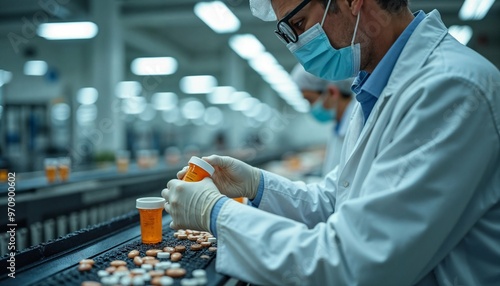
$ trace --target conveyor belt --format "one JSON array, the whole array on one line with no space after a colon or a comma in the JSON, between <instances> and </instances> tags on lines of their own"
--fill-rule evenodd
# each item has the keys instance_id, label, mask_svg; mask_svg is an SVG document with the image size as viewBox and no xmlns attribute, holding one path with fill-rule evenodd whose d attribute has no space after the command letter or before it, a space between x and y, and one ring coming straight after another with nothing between
<instances>
[{"instance_id":1,"label":"conveyor belt","mask_svg":"<svg viewBox=\"0 0 500 286\"><path fill-rule=\"evenodd\" d=\"M0 280L0 285L79 285L84 281L101 281L96 272L107 268L112 260L125 260L129 269L137 268L127 256L130 251L135 249L139 250L142 257L148 249L162 249L166 246L186 245L186 250L183 254L183 258L178 262L188 272L184 278L191 278L193 269L206 269L208 285L222 285L229 278L215 272L215 252L211 252L205 248L200 251L193 251L188 248L193 242L186 240L179 240L173 237L173 230L168 227L171 220L169 216L163 217L163 241L158 244L146 245L141 243L140 237L139 220L137 212L132 212L127 215L106 224L99 225L90 229L86 229L40 246L34 247L16 255L16 278L12 279L3 274ZM82 272L78 270L78 261L89 258L96 262L90 271ZM7 257L2 257L1 261L2 269L6 262ZM180 279L175 279L175 285L180 285ZM201 258L202 254L206 258Z\"/></svg>"}]
</instances>

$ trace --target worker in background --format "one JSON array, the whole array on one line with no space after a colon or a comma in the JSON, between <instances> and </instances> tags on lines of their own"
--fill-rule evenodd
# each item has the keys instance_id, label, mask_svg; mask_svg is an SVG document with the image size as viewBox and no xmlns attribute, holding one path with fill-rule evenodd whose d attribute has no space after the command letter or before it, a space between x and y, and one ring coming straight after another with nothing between
<instances>
[{"instance_id":1,"label":"worker in background","mask_svg":"<svg viewBox=\"0 0 500 286\"><path fill-rule=\"evenodd\" d=\"M352 99L351 83L353 79L349 79L335 82L327 81L319 78L305 71L301 65L297 64L292 71L291 75L293 80L297 85L301 91L304 98L309 102L311 107L310 112L313 117L318 121L322 123L333 123L332 132L329 134L326 146L326 151L322 171L322 178L340 163L340 155L349 120L355 103Z\"/></svg>"},{"instance_id":2,"label":"worker in background","mask_svg":"<svg viewBox=\"0 0 500 286\"><path fill-rule=\"evenodd\" d=\"M170 180L162 193L168 203L164 206L172 217L171 227L210 230L218 239L216 270L238 279L260 285L495 285L500 281L500 148L500 73L497 67L471 49L461 44L449 34L437 11L411 13L407 0L249 0L253 13L266 20L278 20L277 34L308 72L329 80L340 80L355 76L354 87L357 102L346 136L340 164L318 184L294 182L231 158L212 155L204 159L215 167L214 176L197 183ZM249 197L252 206L245 206L227 197Z\"/></svg>"}]
</instances>

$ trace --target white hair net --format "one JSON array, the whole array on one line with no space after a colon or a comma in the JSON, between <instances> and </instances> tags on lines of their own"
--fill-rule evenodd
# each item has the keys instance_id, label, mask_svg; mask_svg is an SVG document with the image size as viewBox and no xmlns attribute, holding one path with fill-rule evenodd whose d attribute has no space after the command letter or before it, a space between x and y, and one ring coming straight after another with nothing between
<instances>
[{"instance_id":1,"label":"white hair net","mask_svg":"<svg viewBox=\"0 0 500 286\"><path fill-rule=\"evenodd\" d=\"M259 18L264 21L273 21L277 20L277 18L272 8L271 1L272 0L249 0L250 8L253 15Z\"/></svg>"},{"instance_id":2,"label":"white hair net","mask_svg":"<svg viewBox=\"0 0 500 286\"><path fill-rule=\"evenodd\" d=\"M301 64L297 64L293 69L291 73L292 80L296 83L300 90L323 91L327 89L328 85L333 85L337 87L342 93L347 94L352 94L351 87L353 81L353 77L348 79L339 81L328 81L315 76L309 73L303 68Z\"/></svg>"}]
</instances>

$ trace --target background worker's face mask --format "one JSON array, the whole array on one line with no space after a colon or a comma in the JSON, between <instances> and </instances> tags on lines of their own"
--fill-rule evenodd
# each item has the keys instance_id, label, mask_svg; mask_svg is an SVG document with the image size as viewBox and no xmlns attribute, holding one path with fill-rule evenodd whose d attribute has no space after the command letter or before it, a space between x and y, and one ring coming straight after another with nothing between
<instances>
[{"instance_id":1,"label":"background worker's face mask","mask_svg":"<svg viewBox=\"0 0 500 286\"><path fill-rule=\"evenodd\" d=\"M325 109L323 106L323 98L319 98L319 99L315 101L311 107L310 113L316 120L323 123L332 121L336 119L336 111L332 109Z\"/></svg>"},{"instance_id":2,"label":"background worker's face mask","mask_svg":"<svg viewBox=\"0 0 500 286\"><path fill-rule=\"evenodd\" d=\"M327 36L322 28L325 19L330 5L330 0L326 8L321 24L318 23L300 35L297 43L288 43L287 47L298 60L307 72L324 79L333 81L342 80L355 76L360 71L360 43L354 44L354 40L356 35L360 17L360 12L358 15L353 36L350 46L337 50L332 47Z\"/></svg>"}]
</instances>

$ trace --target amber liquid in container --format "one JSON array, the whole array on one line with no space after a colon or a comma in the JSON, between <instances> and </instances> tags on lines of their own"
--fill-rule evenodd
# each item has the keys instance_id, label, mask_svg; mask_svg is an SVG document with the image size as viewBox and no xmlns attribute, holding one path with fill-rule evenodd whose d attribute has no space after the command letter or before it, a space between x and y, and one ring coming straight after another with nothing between
<instances>
[{"instance_id":1,"label":"amber liquid in container","mask_svg":"<svg viewBox=\"0 0 500 286\"><path fill-rule=\"evenodd\" d=\"M62 165L58 167L59 175L61 181L67 181L69 177L69 171L70 173L69 166Z\"/></svg>"},{"instance_id":2,"label":"amber liquid in container","mask_svg":"<svg viewBox=\"0 0 500 286\"><path fill-rule=\"evenodd\" d=\"M197 157L194 156L189 160L188 165L189 163L188 169L182 180L189 182L196 182L200 181L206 177L208 177L212 176L215 170L214 167L209 164L205 161Z\"/></svg>"},{"instance_id":3,"label":"amber liquid in container","mask_svg":"<svg viewBox=\"0 0 500 286\"><path fill-rule=\"evenodd\" d=\"M8 173L7 169L0 169L0 182L7 182L8 180Z\"/></svg>"},{"instance_id":4,"label":"amber liquid in container","mask_svg":"<svg viewBox=\"0 0 500 286\"><path fill-rule=\"evenodd\" d=\"M153 244L158 243L162 241L162 213L165 203L165 199L157 197L146 197L144 198L140 198L136 200L136 206L139 211L140 216L140 220L141 236L142 243L149 244Z\"/></svg>"}]
</instances>

